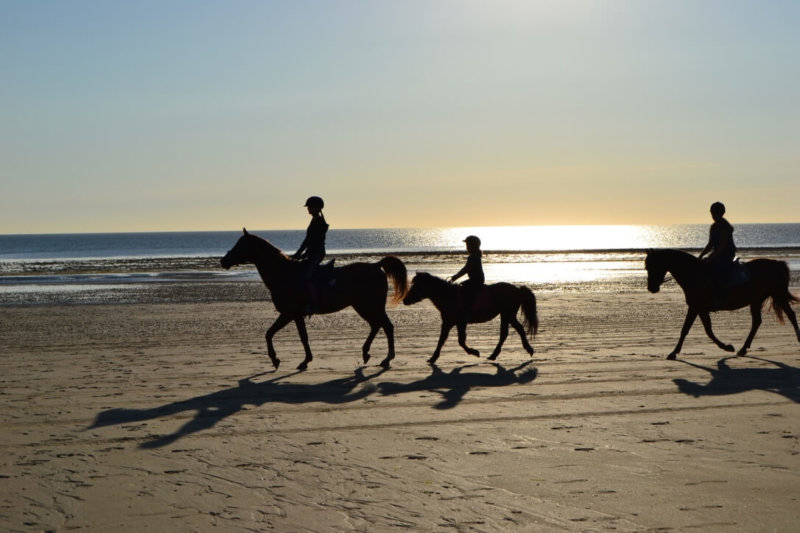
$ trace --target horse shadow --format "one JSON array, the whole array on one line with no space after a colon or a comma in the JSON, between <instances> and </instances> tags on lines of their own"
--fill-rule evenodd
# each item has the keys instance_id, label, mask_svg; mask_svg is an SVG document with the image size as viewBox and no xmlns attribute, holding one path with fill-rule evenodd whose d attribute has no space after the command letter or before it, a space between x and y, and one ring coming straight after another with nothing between
<instances>
[{"instance_id":1,"label":"horse shadow","mask_svg":"<svg viewBox=\"0 0 800 533\"><path fill-rule=\"evenodd\" d=\"M385 382L378 384L378 389L382 395L387 396L411 392L432 391L441 395L442 400L432 407L442 410L454 408L460 403L471 389L479 388L502 387L517 384L529 383L537 377L538 371L536 367L527 368L532 362L528 361L511 369L507 369L497 363L492 363L496 370L495 375L479 372L463 372L469 368L479 366L479 364L472 364L454 368L451 372L444 373L436 364L431 364L433 372L428 376L416 382L408 383Z\"/></svg>"},{"instance_id":2,"label":"horse shadow","mask_svg":"<svg viewBox=\"0 0 800 533\"><path fill-rule=\"evenodd\" d=\"M311 402L321 402L335 405L353 402L364 398L375 392L375 387L358 387L386 372L383 368L367 376L361 367L351 376L316 384L282 383L281 380L303 373L298 371L258 383L253 380L267 373L262 373L239 380L237 386L212 393L147 409L114 408L99 413L94 422L88 429L146 421L191 411L195 412L194 417L172 434L154 437L138 446L141 448L158 448L174 442L181 438L213 427L221 421L249 406L258 407L267 403L301 404Z\"/></svg>"},{"instance_id":3,"label":"horse shadow","mask_svg":"<svg viewBox=\"0 0 800 533\"><path fill-rule=\"evenodd\" d=\"M388 369L381 368L370 374L365 374L364 367L356 369L353 375L316 384L286 383L281 381L304 372L300 371L276 377L263 382L253 380L268 373L261 373L239 380L236 386L208 394L147 409L115 408L100 412L89 429L148 421L194 411L194 416L181 427L172 433L165 435L155 435L138 446L144 449L160 448L175 442L184 437L212 428L225 419L243 410L246 406L259 407L268 403L300 404L314 402L340 405L358 401L377 393L387 396L396 394L429 390L438 392L444 399L433 408L446 409L455 407L472 388L479 387L495 387L529 382L536 378L537 371L535 367L528 369L529 361L510 370L494 362L496 370L495 375L462 371L477 364L458 367L446 374L433 364L433 373L424 379L407 384L388 382L374 384L369 382L385 373Z\"/></svg>"},{"instance_id":4,"label":"horse shadow","mask_svg":"<svg viewBox=\"0 0 800 533\"><path fill-rule=\"evenodd\" d=\"M756 390L762 390L779 394L796 403L800 403L800 368L793 367L780 362L752 356L746 357L775 365L775 368L730 368L726 362L733 356L720 359L717 363L717 369L682 360L684 364L708 371L711 375L711 381L704 385L691 381L678 378L673 380L681 392L695 397L736 394Z\"/></svg>"}]
</instances>

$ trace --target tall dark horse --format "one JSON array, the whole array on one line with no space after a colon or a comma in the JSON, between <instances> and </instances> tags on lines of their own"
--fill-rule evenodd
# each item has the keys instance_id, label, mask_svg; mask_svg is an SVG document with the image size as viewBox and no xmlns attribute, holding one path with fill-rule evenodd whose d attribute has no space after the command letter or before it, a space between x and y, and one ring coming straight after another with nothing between
<instances>
[{"instance_id":1,"label":"tall dark horse","mask_svg":"<svg viewBox=\"0 0 800 533\"><path fill-rule=\"evenodd\" d=\"M500 340L488 360L496 360L508 335L508 328L511 324L519 334L524 348L531 356L534 352L527 337L533 338L538 329L538 319L536 307L536 298L531 290L523 286L517 286L507 283L497 283L484 286L475 294L475 306L467 313L463 308L461 293L461 287L425 272L415 274L408 294L403 301L406 305L414 304L428 297L440 313L442 321L440 335L436 349L428 362L432 364L438 359L441 350L453 326L457 327L459 344L469 355L480 356L479 351L466 346L466 323L488 322L499 314L501 318ZM517 318L517 312L522 308L524 327Z\"/></svg>"},{"instance_id":2,"label":"tall dark horse","mask_svg":"<svg viewBox=\"0 0 800 533\"><path fill-rule=\"evenodd\" d=\"M362 350L364 364L368 361L371 344L380 329L384 330L388 343L388 355L381 363L381 367L388 368L391 360L395 357L394 338L394 328L385 311L388 288L387 276L392 280L395 290L392 301L399 302L407 292L407 273L405 265L396 257L388 256L374 264L356 263L332 269L331 282L318 289L314 312L323 314L336 312L350 306L369 323L371 329ZM279 316L266 332L268 354L276 369L279 365L272 339L276 333L290 322L294 320L305 351L305 358L298 368L304 370L313 358L309 345L304 316L309 301L307 283L304 278L301 264L288 258L284 253L264 239L251 234L246 229L234 247L221 259L221 266L226 269L239 264L254 263L271 296Z\"/></svg>"},{"instance_id":3,"label":"tall dark horse","mask_svg":"<svg viewBox=\"0 0 800 533\"><path fill-rule=\"evenodd\" d=\"M738 309L749 305L752 319L750 332L738 355L742 356L746 354L762 321L761 312L764 303L767 299L772 298L772 307L779 321L783 324L783 315L788 316L800 342L800 330L791 304L800 300L789 292L790 273L786 262L767 259L756 259L742 264L747 269L748 280L730 289L722 302L716 301L710 267L694 256L681 250L648 250L645 265L648 275L648 290L653 293L658 292L669 271L684 293L688 309L679 340L673 351L668 355L667 359L675 359L695 319L699 315L708 337L722 349L731 352L735 351L733 346L723 343L713 334L709 312Z\"/></svg>"}]
</instances>

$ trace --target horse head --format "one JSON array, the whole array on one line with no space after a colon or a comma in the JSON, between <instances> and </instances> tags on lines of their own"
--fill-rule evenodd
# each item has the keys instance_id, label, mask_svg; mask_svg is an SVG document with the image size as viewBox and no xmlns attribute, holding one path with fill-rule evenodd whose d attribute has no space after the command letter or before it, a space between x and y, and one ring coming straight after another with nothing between
<instances>
[{"instance_id":1,"label":"horse head","mask_svg":"<svg viewBox=\"0 0 800 533\"><path fill-rule=\"evenodd\" d=\"M221 266L226 269L229 269L234 266L254 261L255 260L252 243L253 236L250 235L244 227L243 229L243 234L238 240L232 249L227 252L221 260Z\"/></svg>"},{"instance_id":2,"label":"horse head","mask_svg":"<svg viewBox=\"0 0 800 533\"><path fill-rule=\"evenodd\" d=\"M667 267L664 262L662 254L655 250L649 249L646 251L645 268L648 274L648 278L647 285L648 289L651 293L655 293L659 292L661 286L665 280L667 272Z\"/></svg>"},{"instance_id":3,"label":"horse head","mask_svg":"<svg viewBox=\"0 0 800 533\"><path fill-rule=\"evenodd\" d=\"M440 280L434 276L426 272L418 272L411 281L411 286L403 300L404 305L410 305L415 304L432 295L432 290L434 287L437 280L443 283L447 283L443 280Z\"/></svg>"}]
</instances>

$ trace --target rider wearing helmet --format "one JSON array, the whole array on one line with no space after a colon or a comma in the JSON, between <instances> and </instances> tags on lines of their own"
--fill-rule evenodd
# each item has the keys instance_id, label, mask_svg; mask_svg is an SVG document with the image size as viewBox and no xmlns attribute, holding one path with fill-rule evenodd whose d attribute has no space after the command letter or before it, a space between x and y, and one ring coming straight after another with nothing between
<instances>
[{"instance_id":1,"label":"rider wearing helmet","mask_svg":"<svg viewBox=\"0 0 800 533\"><path fill-rule=\"evenodd\" d=\"M468 257L465 266L449 279L453 283L459 278L466 274L469 278L461 284L464 295L464 309L469 310L473 303L477 292L480 287L484 285L485 279L482 267L482 252L480 248L481 242L477 236L471 235L464 239L469 256Z\"/></svg>"},{"instance_id":2,"label":"rider wearing helmet","mask_svg":"<svg viewBox=\"0 0 800 533\"><path fill-rule=\"evenodd\" d=\"M710 213L714 221L710 228L709 236L709 240L707 244L700 254L700 259L709 254L705 259L716 270L729 266L734 260L736 252L736 247L733 240L733 235L734 227L724 218L725 210L725 206L720 202L714 202L710 208Z\"/></svg>"},{"instance_id":3,"label":"rider wearing helmet","mask_svg":"<svg viewBox=\"0 0 800 533\"><path fill-rule=\"evenodd\" d=\"M723 216L726 210L724 205L720 202L714 202L709 209L714 221L710 228L708 242L698 257L709 265L712 275L712 282L715 294L715 305L721 305L724 300L724 292L732 283L735 255L737 250L733 240L733 227Z\"/></svg>"},{"instance_id":4,"label":"rider wearing helmet","mask_svg":"<svg viewBox=\"0 0 800 533\"><path fill-rule=\"evenodd\" d=\"M306 236L298 249L292 257L296 259L302 260L305 266L305 273L306 279L310 279L314 270L321 262L324 258L326 253L325 246L326 233L329 227L322 213L324 205L323 199L317 196L311 196L306 201L305 206L312 217L312 219L307 229Z\"/></svg>"}]
</instances>

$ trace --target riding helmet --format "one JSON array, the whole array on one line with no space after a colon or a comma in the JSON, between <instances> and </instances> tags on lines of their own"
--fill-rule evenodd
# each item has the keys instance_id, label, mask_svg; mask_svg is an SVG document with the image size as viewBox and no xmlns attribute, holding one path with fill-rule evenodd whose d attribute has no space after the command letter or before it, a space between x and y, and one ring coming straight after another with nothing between
<instances>
[{"instance_id":1,"label":"riding helmet","mask_svg":"<svg viewBox=\"0 0 800 533\"><path fill-rule=\"evenodd\" d=\"M474 235L469 235L471 236L466 237L463 242L467 243L469 245L473 245L477 247L480 247L481 243L481 241L478 237Z\"/></svg>"},{"instance_id":2,"label":"riding helmet","mask_svg":"<svg viewBox=\"0 0 800 533\"><path fill-rule=\"evenodd\" d=\"M324 202L322 198L317 196L311 196L306 200L305 207L309 207L321 210L324 208Z\"/></svg>"}]
</instances>

